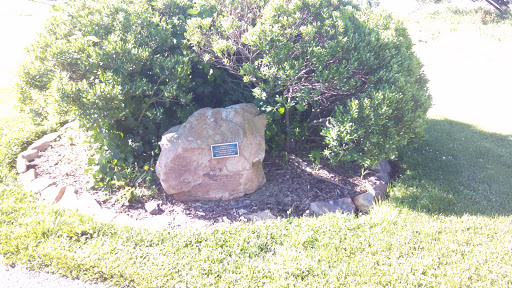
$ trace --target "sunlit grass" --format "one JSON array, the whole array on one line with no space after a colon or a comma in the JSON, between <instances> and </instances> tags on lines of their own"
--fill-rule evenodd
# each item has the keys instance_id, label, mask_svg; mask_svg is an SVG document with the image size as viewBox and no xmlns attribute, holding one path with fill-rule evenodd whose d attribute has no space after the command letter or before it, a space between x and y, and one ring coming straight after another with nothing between
<instances>
[{"instance_id":1,"label":"sunlit grass","mask_svg":"<svg viewBox=\"0 0 512 288\"><path fill-rule=\"evenodd\" d=\"M334 215L315 218L283 219L263 224L220 227L204 231L148 231L95 223L90 218L71 211L57 210L37 202L32 194L19 189L9 168L16 154L40 134L51 128L31 126L26 115L19 115L12 109L14 92L12 86L0 88L0 227L0 261L85 279L104 281L123 286L152 287L192 286L197 287L374 287L512 287L512 152L512 122L508 107L510 84L509 73L501 73L512 67L504 55L510 55L509 42L512 28L490 23L485 27L474 18L479 14L472 10L467 12L416 15L407 22L417 43L417 52L424 62L436 106L432 109L423 140L403 150L400 156L401 177L390 186L391 197L367 214L357 218ZM501 32L506 37L497 39Z\"/></svg>"},{"instance_id":2,"label":"sunlit grass","mask_svg":"<svg viewBox=\"0 0 512 288\"><path fill-rule=\"evenodd\" d=\"M510 97L510 75L507 71L512 65L512 57L508 57L506 51L512 51L512 17L502 19L490 8L484 3L474 3L475 7L467 9L459 8L450 4L425 6L425 11L420 10L410 14L404 20L416 44L415 49L424 64L427 75L431 81L429 86L433 96L434 105L429 114L433 119L447 118L476 125L485 130L506 134L512 134L512 116L508 111L512 101ZM481 20L486 15L492 15L494 20L490 21Z\"/></svg>"}]
</instances>

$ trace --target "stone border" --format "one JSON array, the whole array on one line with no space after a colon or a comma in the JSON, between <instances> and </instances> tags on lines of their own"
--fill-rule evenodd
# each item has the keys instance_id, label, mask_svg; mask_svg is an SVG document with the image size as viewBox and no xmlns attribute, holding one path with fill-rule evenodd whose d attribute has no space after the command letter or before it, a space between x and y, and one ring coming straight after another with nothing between
<instances>
[{"instance_id":1,"label":"stone border","mask_svg":"<svg viewBox=\"0 0 512 288\"><path fill-rule=\"evenodd\" d=\"M37 171L33 168L29 169L28 165L38 157L40 152L44 151L55 141L61 137L62 132L53 132L36 141L23 152L18 155L16 162L16 168L19 175L19 181L25 190L38 194L40 200L60 208L74 209L83 214L91 216L97 221L135 227L166 228L169 221L169 216L160 214L159 202L149 202L145 204L146 211L151 215L158 215L139 221L124 214L118 214L109 209L102 208L90 193L85 192L80 195L76 194L76 189L72 186L57 185L57 180L45 177L38 177ZM320 215L331 213L355 214L368 212L377 200L385 198L387 191L387 185L390 179L391 167L387 161L382 161L370 169L377 174L367 179L365 184L367 192L357 196L353 199L348 197L334 200L314 202L310 204L310 211L315 215ZM264 221L276 219L269 210L242 216L241 220L247 222ZM70 129L77 122L70 122L59 130L64 131Z\"/></svg>"},{"instance_id":2,"label":"stone border","mask_svg":"<svg viewBox=\"0 0 512 288\"><path fill-rule=\"evenodd\" d=\"M19 173L18 181L22 184L23 189L36 194L42 202L48 203L56 207L61 208L76 210L80 213L91 216L96 221L134 227L141 227L159 229L168 228L169 223L173 222L173 217L168 215L158 215L164 212L160 207L160 201L152 201L145 203L144 208L152 216L142 220L136 220L125 214L121 213L117 213L110 209L106 208L102 208L90 193L84 192L79 195L76 193L76 189L72 186L58 185L56 180L46 177L40 177L34 168L29 168L30 163L40 156L40 152L44 151L50 147L51 143L59 139L62 135L66 131L77 125L77 122L70 122L62 127L59 132L51 133L36 141L25 150L18 155L16 165L17 172ZM269 210L243 216L241 220L246 222L253 221L263 221L275 219ZM191 224L190 228L201 228L200 222L197 226Z\"/></svg>"},{"instance_id":3,"label":"stone border","mask_svg":"<svg viewBox=\"0 0 512 288\"><path fill-rule=\"evenodd\" d=\"M357 211L363 213L368 212L372 207L376 201L384 198L387 194L387 185L390 180L391 165L388 162L383 160L374 167L370 169L376 173L376 176L373 176L367 179L365 185L367 192L354 197L354 199L348 198L349 197L335 200L331 200L327 202L323 201L314 202L310 204L310 211L316 215L321 215L329 213L335 213L339 212L347 214L355 214Z\"/></svg>"},{"instance_id":4,"label":"stone border","mask_svg":"<svg viewBox=\"0 0 512 288\"><path fill-rule=\"evenodd\" d=\"M77 194L75 187L71 186L58 185L56 180L46 177L40 177L34 168L29 169L30 163L39 157L39 153L45 151L51 144L62 136L62 132L55 132L47 135L36 141L23 152L18 155L16 162L16 168L19 175L18 180L22 185L25 190L32 192L38 195L40 200L60 208L75 209L79 212L91 216L97 221L114 223L131 226L134 226L135 220L125 215L116 213L108 209L102 209L91 194L85 192L80 195ZM60 131L65 131L76 125L76 122L70 122L61 128Z\"/></svg>"}]
</instances>

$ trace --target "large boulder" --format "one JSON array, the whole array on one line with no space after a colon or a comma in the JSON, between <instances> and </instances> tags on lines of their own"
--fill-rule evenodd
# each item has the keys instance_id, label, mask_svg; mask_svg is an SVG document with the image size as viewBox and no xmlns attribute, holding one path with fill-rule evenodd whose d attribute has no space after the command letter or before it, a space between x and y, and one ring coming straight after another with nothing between
<instances>
[{"instance_id":1,"label":"large boulder","mask_svg":"<svg viewBox=\"0 0 512 288\"><path fill-rule=\"evenodd\" d=\"M265 183L266 179L263 171L262 164L265 152L265 133L266 116L261 114L254 104L240 104L222 108L204 108L197 111L183 124L172 128L164 134L160 143L161 153L156 165L156 172L165 191L179 201L203 200L224 200L236 198L255 191ZM220 158L213 158L211 145L223 144L226 143L238 143L239 156Z\"/></svg>"}]
</instances>

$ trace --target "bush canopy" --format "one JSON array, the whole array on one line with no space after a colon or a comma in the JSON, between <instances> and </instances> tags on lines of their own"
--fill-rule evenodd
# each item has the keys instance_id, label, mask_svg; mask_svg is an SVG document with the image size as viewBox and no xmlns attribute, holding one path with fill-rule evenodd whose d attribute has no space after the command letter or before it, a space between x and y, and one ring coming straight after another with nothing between
<instances>
[{"instance_id":1,"label":"bush canopy","mask_svg":"<svg viewBox=\"0 0 512 288\"><path fill-rule=\"evenodd\" d=\"M181 123L198 108L209 106L219 107L242 102L253 102L268 115L267 144L270 149L292 151L322 150L325 157L333 162L352 161L367 167L381 160L394 158L399 147L407 143L409 139L420 136L431 101L421 63L413 53L411 40L402 24L390 16L357 6L350 1L332 0L199 0L192 3L185 0L71 0L58 9L38 38L28 50L28 59L20 68L19 99L22 107L42 119L56 121L77 118L88 131L97 156L89 160L94 176L107 182L121 178L123 169L135 165L144 165L158 153L157 143L162 134L173 125Z\"/></svg>"}]
</instances>

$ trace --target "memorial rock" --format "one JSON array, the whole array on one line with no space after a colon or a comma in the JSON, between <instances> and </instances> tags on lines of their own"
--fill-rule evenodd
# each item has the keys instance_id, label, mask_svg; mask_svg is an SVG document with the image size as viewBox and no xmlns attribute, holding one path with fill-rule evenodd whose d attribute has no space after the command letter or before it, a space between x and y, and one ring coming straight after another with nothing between
<instances>
[{"instance_id":1,"label":"memorial rock","mask_svg":"<svg viewBox=\"0 0 512 288\"><path fill-rule=\"evenodd\" d=\"M182 201L201 200L224 200L236 198L254 192L266 182L262 166L265 150L265 134L266 116L260 113L254 104L239 104L223 108L214 109L210 108L200 109L190 116L184 124L173 127L164 134L160 143L161 153L156 165L156 172L165 191L172 195L174 199Z\"/></svg>"}]
</instances>

